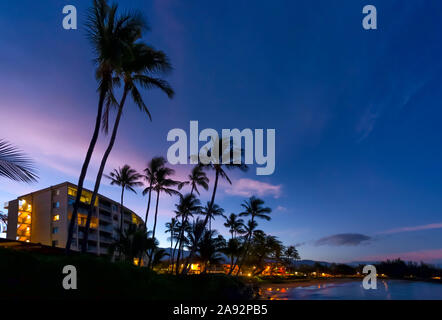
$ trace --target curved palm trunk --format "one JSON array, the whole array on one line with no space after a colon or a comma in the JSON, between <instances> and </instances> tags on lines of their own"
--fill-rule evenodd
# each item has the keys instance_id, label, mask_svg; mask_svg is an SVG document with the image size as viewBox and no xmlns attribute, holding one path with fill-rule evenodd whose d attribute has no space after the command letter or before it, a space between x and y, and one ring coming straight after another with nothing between
<instances>
[{"instance_id":1,"label":"curved palm trunk","mask_svg":"<svg viewBox=\"0 0 442 320\"><path fill-rule=\"evenodd\" d=\"M122 113L126 98L129 90L127 86L125 86L122 98L119 107L109 144L103 156L97 176L93 192L86 222L86 226L84 236L83 244L82 248L82 252L86 252L87 248L87 243L92 213L95 207L95 200L96 200L102 177L107 160L113 148L115 142Z\"/></svg>"},{"instance_id":2,"label":"curved palm trunk","mask_svg":"<svg viewBox=\"0 0 442 320\"><path fill-rule=\"evenodd\" d=\"M154 223L152 234L152 239L155 239L155 234L156 230L157 220L158 208L160 191L157 191L156 208L155 210ZM149 262L148 267L151 268L151 267L153 268L152 262L152 258L154 250L152 249L149 255Z\"/></svg>"},{"instance_id":3,"label":"curved palm trunk","mask_svg":"<svg viewBox=\"0 0 442 320\"><path fill-rule=\"evenodd\" d=\"M152 184L151 182L150 186L148 198L148 202L145 218L145 227L147 227L147 224L150 207L151 201L151 192Z\"/></svg>"},{"instance_id":4,"label":"curved palm trunk","mask_svg":"<svg viewBox=\"0 0 442 320\"><path fill-rule=\"evenodd\" d=\"M247 240L246 241L245 249L241 259L240 261L238 256L238 258L236 264L238 264L238 270L236 274L238 276L240 272L242 266L244 262L245 258L246 255L250 245L251 235L252 237L252 231L251 231L248 236ZM252 221L253 223L254 219L252 216ZM241 262L238 262L239 261Z\"/></svg>"},{"instance_id":5,"label":"curved palm trunk","mask_svg":"<svg viewBox=\"0 0 442 320\"><path fill-rule=\"evenodd\" d=\"M208 210L211 211L215 200L215 196L216 194L219 177L219 172L217 169L215 176L214 188ZM186 261L186 266L193 257L195 253L196 249L196 248L192 248L189 255L187 260ZM209 215L207 215L204 221L204 226L206 226L208 222ZM188 268L183 268L182 274L187 274L188 270Z\"/></svg>"},{"instance_id":6,"label":"curved palm trunk","mask_svg":"<svg viewBox=\"0 0 442 320\"><path fill-rule=\"evenodd\" d=\"M83 186L89 164L97 141L101 124L102 114L104 102L107 90L107 86L105 84L101 90L98 107L95 125L94 131L91 139L81 171L79 179L77 186L77 193L70 222L69 224L68 235L66 245L66 253L69 254L72 241L73 232L75 224L77 219L78 209L83 188Z\"/></svg>"}]
</instances>

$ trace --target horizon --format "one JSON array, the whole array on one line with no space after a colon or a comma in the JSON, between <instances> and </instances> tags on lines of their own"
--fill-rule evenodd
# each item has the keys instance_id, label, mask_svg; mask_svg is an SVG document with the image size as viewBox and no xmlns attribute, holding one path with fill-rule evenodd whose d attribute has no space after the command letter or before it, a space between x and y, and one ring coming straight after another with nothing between
<instances>
[{"instance_id":1,"label":"horizon","mask_svg":"<svg viewBox=\"0 0 442 320\"><path fill-rule=\"evenodd\" d=\"M225 214L240 213L240 204L254 194L272 208L272 221L259 221L259 228L279 238L286 245L296 245L302 259L328 262L377 261L396 258L442 265L442 171L441 132L439 125L442 78L441 46L442 3L387 1L370 1L380 11L379 24L383 31L367 32L360 27L364 1L345 1L346 5L338 8L327 1L287 3L276 7L265 1L257 1L252 8L246 1L215 3L197 2L184 4L173 1L118 1L122 9L141 8L152 29L144 40L167 53L174 69L166 78L177 92L172 101L156 89L142 93L153 117L152 122L138 111L132 101L127 103L114 149L106 166L105 174L127 163L141 172L153 156L165 156L172 142L167 141L167 133L176 127L188 132L190 121L199 121L201 129L276 129L275 173L267 176L256 176L254 164L247 173L228 171L233 185L221 181L215 202L225 209ZM64 30L61 25L63 3L52 0L42 4L27 0L20 3L0 3L0 35L2 39L0 58L4 63L4 71L0 74L1 108L5 115L0 131L0 137L18 146L35 161L40 180L33 185L0 180L0 203L4 203L25 194L67 181L76 185L92 131L98 98L92 60L93 54L83 28L85 10L91 5L89 1L70 0L78 9L78 30ZM160 196L157 236L162 247L169 247L164 225L172 216L177 197ZM108 139L101 133L84 186L92 191L99 163ZM125 193L125 205L144 219L147 202L139 187L136 194ZM99 193L114 200L119 199L120 190L103 177ZM176 171L175 179L184 180L192 165L168 165ZM209 200L213 186L213 174L209 172L209 190L200 192L202 204ZM212 225L224 236L229 235L220 217ZM317 10L323 13L318 19Z\"/></svg>"}]
</instances>

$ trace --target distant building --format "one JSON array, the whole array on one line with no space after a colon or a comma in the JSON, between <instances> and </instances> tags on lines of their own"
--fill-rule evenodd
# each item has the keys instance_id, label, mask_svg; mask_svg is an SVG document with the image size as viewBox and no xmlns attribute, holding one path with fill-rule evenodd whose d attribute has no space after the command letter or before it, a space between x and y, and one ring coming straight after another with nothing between
<instances>
[{"instance_id":1,"label":"distant building","mask_svg":"<svg viewBox=\"0 0 442 320\"><path fill-rule=\"evenodd\" d=\"M68 182L64 182L20 197L5 204L5 209L8 209L8 218L7 239L34 243L63 248L66 244L69 225L77 192L77 186ZM87 245L88 252L100 255L107 254L109 247L116 237L120 224L120 218L119 203L98 194L95 204L95 210L93 211ZM92 191L82 189L81 201L78 211L78 215L73 234L72 250L80 251L85 228L88 207L91 201ZM134 212L123 206L124 214L124 229L131 224L143 224L143 220Z\"/></svg>"}]
</instances>

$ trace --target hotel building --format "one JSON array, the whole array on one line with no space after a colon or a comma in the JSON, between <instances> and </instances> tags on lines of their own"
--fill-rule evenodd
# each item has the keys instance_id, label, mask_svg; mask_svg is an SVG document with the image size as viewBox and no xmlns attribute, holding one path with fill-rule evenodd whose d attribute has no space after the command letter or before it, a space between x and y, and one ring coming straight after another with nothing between
<instances>
[{"instance_id":1,"label":"hotel building","mask_svg":"<svg viewBox=\"0 0 442 320\"><path fill-rule=\"evenodd\" d=\"M69 225L77 192L77 186L68 182L64 182L20 197L5 204L5 209L8 209L8 218L7 239L35 243L63 248L66 244ZM107 254L109 247L117 236L117 231L120 226L120 204L102 195L98 195L94 206L88 239L88 252L100 255ZM87 216L87 211L91 201L92 192L84 189L82 192L77 221L74 228L72 249L78 251L81 247ZM136 213L123 206L124 218L124 229L131 224L143 224L143 220Z\"/></svg>"}]
</instances>

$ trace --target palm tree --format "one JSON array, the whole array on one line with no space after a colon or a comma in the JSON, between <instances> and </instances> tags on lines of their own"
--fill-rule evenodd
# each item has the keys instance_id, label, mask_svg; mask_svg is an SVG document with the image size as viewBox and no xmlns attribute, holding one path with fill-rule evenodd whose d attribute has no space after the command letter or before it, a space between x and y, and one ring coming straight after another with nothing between
<instances>
[{"instance_id":1,"label":"palm tree","mask_svg":"<svg viewBox=\"0 0 442 320\"><path fill-rule=\"evenodd\" d=\"M82 167L77 185L77 192L68 231L68 238L66 244L66 250L69 254L73 232L77 218L77 214L83 189L84 180L86 176L88 167L97 141L100 129L102 125L103 109L106 102L107 108L116 103L113 94L113 87L115 84L113 74L115 70L121 68L121 63L129 48L128 44L133 43L135 39L138 39L142 32L146 27L145 23L141 15L137 13L130 13L117 16L118 5L114 4L110 7L106 0L94 0L94 4L89 13L86 24L88 36L91 42L96 56L95 61L97 65L96 72L96 77L99 84L98 86L99 98L95 125L92 137ZM108 120L107 116L108 112L104 112L104 126L106 129Z\"/></svg>"},{"instance_id":2,"label":"palm tree","mask_svg":"<svg viewBox=\"0 0 442 320\"><path fill-rule=\"evenodd\" d=\"M154 250L157 246L159 244L149 237L149 232L142 226L131 224L128 229L122 231L118 230L119 235L117 239L109 248L109 253L112 257L116 251L120 253L120 257L124 260L134 264L135 257L140 257L138 263L141 267L142 257L148 250Z\"/></svg>"},{"instance_id":3,"label":"palm tree","mask_svg":"<svg viewBox=\"0 0 442 320\"><path fill-rule=\"evenodd\" d=\"M150 211L151 197L153 187L156 183L156 179L158 171L163 167L164 167L166 163L166 159L163 157L153 157L144 170L145 173L144 178L148 184L148 185L143 191L143 195L144 195L148 194L148 201L146 213L145 218L145 226L147 226L149 211Z\"/></svg>"},{"instance_id":4,"label":"palm tree","mask_svg":"<svg viewBox=\"0 0 442 320\"><path fill-rule=\"evenodd\" d=\"M258 218L263 219L268 221L271 220L270 216L267 214L270 214L272 210L268 207L263 207L264 201L260 199L253 196L248 200L244 201L241 205L246 211L241 212L239 216L252 216L248 226L248 230L245 247L241 261L238 270L237 274L239 274L241 267L243 263L249 247L253 229L255 229L251 227L256 223L255 219Z\"/></svg>"},{"instance_id":5,"label":"palm tree","mask_svg":"<svg viewBox=\"0 0 442 320\"><path fill-rule=\"evenodd\" d=\"M177 195L182 195L174 189L173 189L179 182L168 177L172 175L176 172L172 169L167 167L162 167L158 172L156 178L156 183L153 187L153 189L157 194L155 211L154 222L152 237L155 238L155 233L156 229L158 212L159 198L160 194L163 192L170 196Z\"/></svg>"},{"instance_id":6,"label":"palm tree","mask_svg":"<svg viewBox=\"0 0 442 320\"><path fill-rule=\"evenodd\" d=\"M223 253L230 257L230 266L229 273L227 274L231 274L235 267L235 257L239 257L242 251L240 250L242 249L241 244L238 239L234 238L230 238L232 239L229 239L226 245L222 250Z\"/></svg>"},{"instance_id":7,"label":"palm tree","mask_svg":"<svg viewBox=\"0 0 442 320\"><path fill-rule=\"evenodd\" d=\"M152 238L155 238L155 234L156 230L157 222L159 199L161 192L165 193L170 196L175 195L182 195L174 189L173 189L179 182L168 177L172 175L176 172L172 169L167 167L163 167L159 169L156 175L156 179L155 184L152 188L157 193L153 230L152 234ZM149 267L150 265L153 251L151 253L149 261Z\"/></svg>"},{"instance_id":8,"label":"palm tree","mask_svg":"<svg viewBox=\"0 0 442 320\"><path fill-rule=\"evenodd\" d=\"M222 261L222 257L220 253L225 246L225 239L220 235L215 238L216 232L215 230L208 230L206 229L199 242L197 248L198 254L203 266L202 273L206 273L209 265L216 264Z\"/></svg>"},{"instance_id":9,"label":"palm tree","mask_svg":"<svg viewBox=\"0 0 442 320\"><path fill-rule=\"evenodd\" d=\"M143 184L138 180L142 177L136 171L126 164L122 168L116 169L109 174L111 175L105 175L105 177L111 180L111 185L116 185L121 187L120 214L120 232L124 231L123 230L124 212L123 207L124 191L127 190L136 193L134 187L138 187Z\"/></svg>"},{"instance_id":10,"label":"palm tree","mask_svg":"<svg viewBox=\"0 0 442 320\"><path fill-rule=\"evenodd\" d=\"M177 219L175 218L171 218L170 222L168 222L165 224L166 228L166 233L171 233L170 240L170 265L172 265L174 260L174 252L172 251L173 247L173 242L176 238L177 239L179 238L175 235L178 230L178 228L177 228L179 223Z\"/></svg>"},{"instance_id":11,"label":"palm tree","mask_svg":"<svg viewBox=\"0 0 442 320\"><path fill-rule=\"evenodd\" d=\"M154 251L152 262L152 267L154 267L159 264L161 263L164 258L165 257L170 255L167 253L166 253L165 249L156 247L158 248L153 249L155 250Z\"/></svg>"},{"instance_id":12,"label":"palm tree","mask_svg":"<svg viewBox=\"0 0 442 320\"><path fill-rule=\"evenodd\" d=\"M131 50L123 58L121 70L117 70L117 74L124 80L124 89L122 98L118 110L109 144L103 156L96 179L90 207L86 224L86 238L87 235L96 197L100 186L101 180L106 163L114 145L118 130L120 121L127 95L130 93L132 98L139 110L145 113L151 119L150 113L142 98L137 85L145 89L159 88L168 95L169 98L173 98L174 92L167 82L154 76L158 73L168 72L171 68L170 64L166 55L161 51L157 51L143 43L131 43ZM117 77L115 81L120 81Z\"/></svg>"},{"instance_id":13,"label":"palm tree","mask_svg":"<svg viewBox=\"0 0 442 320\"><path fill-rule=\"evenodd\" d=\"M238 265L238 269L237 274L238 275L244 262L250 246L250 242L251 238L255 231L256 232L261 230L256 230L256 229L258 225L256 221L252 220L248 220L247 224L244 226L245 234L242 252L243 253L241 259L240 259L239 255L236 261L234 265Z\"/></svg>"},{"instance_id":14,"label":"palm tree","mask_svg":"<svg viewBox=\"0 0 442 320\"><path fill-rule=\"evenodd\" d=\"M229 232L231 233L231 237L232 239L236 238L236 235L244 233L244 228L243 230L244 223L243 219L238 219L237 215L233 213L231 213L229 217L226 217L226 221L224 224L225 227L229 228Z\"/></svg>"},{"instance_id":15,"label":"palm tree","mask_svg":"<svg viewBox=\"0 0 442 320\"><path fill-rule=\"evenodd\" d=\"M176 209L175 211L177 218L181 218L181 226L178 237L178 249L176 271L178 274L179 267L179 263L184 240L184 233L189 226L188 219L194 215L201 212L200 200L192 194L187 194L179 198L179 203L175 205Z\"/></svg>"},{"instance_id":16,"label":"palm tree","mask_svg":"<svg viewBox=\"0 0 442 320\"><path fill-rule=\"evenodd\" d=\"M212 161L206 164L199 164L207 169L215 171L215 175L214 186L211 198L209 205L209 211L212 210L219 180L220 177L226 180L229 184L233 184L224 169L225 168L229 169L227 170L238 169L245 172L248 168L242 161L243 150L234 147L229 139L222 138L214 142L213 148L218 148L217 157L216 161ZM207 214L204 222L204 226L206 226L209 220L210 214ZM212 158L212 150L209 150L207 153L208 158ZM196 251L191 250L190 254L190 258L192 258ZM230 161L226 163L222 160L228 157L229 157ZM238 162L233 160L240 158L242 160ZM196 155L191 155L192 159L198 156ZM184 269L183 272L187 272Z\"/></svg>"},{"instance_id":17,"label":"palm tree","mask_svg":"<svg viewBox=\"0 0 442 320\"><path fill-rule=\"evenodd\" d=\"M31 159L29 158L20 150L8 142L4 140L0 139L0 176L4 177L8 179L30 183L31 182L36 182L38 178L34 170L33 164Z\"/></svg>"},{"instance_id":18,"label":"palm tree","mask_svg":"<svg viewBox=\"0 0 442 320\"><path fill-rule=\"evenodd\" d=\"M253 196L248 201L244 201L241 205L245 210L238 215L241 216L251 216L251 221L255 221L255 218L258 218L263 219L269 221L271 220L270 216L267 215L271 213L271 208L267 207L263 207L264 203L265 202L261 199L257 198Z\"/></svg>"},{"instance_id":19,"label":"palm tree","mask_svg":"<svg viewBox=\"0 0 442 320\"><path fill-rule=\"evenodd\" d=\"M189 181L184 181L178 184L178 190L181 190L183 186L191 184L191 190L190 194L193 194L194 190L199 196L200 194L198 187L199 186L203 187L206 191L208 190L209 186L208 187L209 180L201 165L195 165L188 177Z\"/></svg>"},{"instance_id":20,"label":"palm tree","mask_svg":"<svg viewBox=\"0 0 442 320\"><path fill-rule=\"evenodd\" d=\"M210 202L207 202L207 204L204 208L201 213L204 215L209 217L209 231L212 230L211 225L211 221L215 219L215 216L223 216L224 210L223 208L216 204L213 204L212 208L210 210Z\"/></svg>"}]
</instances>

